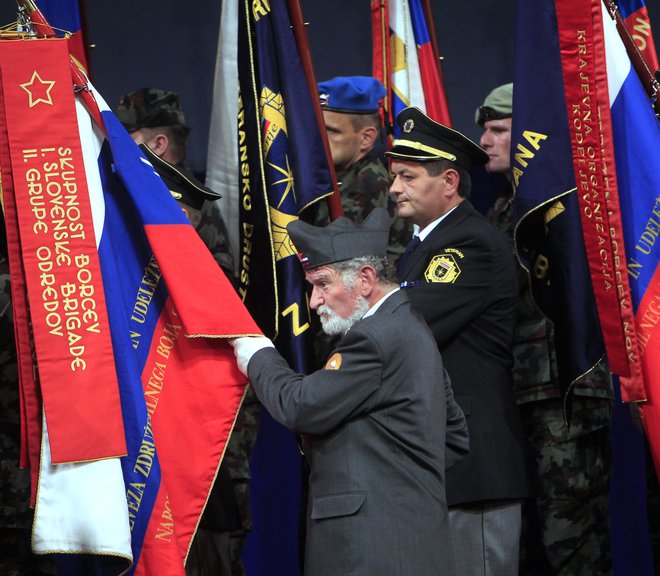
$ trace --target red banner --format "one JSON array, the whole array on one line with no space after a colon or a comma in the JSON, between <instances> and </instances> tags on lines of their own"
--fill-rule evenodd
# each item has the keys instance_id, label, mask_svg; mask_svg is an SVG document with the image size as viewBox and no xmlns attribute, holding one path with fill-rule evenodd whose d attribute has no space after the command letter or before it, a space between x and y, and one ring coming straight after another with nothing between
<instances>
[{"instance_id":1,"label":"red banner","mask_svg":"<svg viewBox=\"0 0 660 576\"><path fill-rule=\"evenodd\" d=\"M652 72L658 70L659 66L658 59L651 28L651 25L646 6L642 5L637 11L624 18L625 25L643 57Z\"/></svg>"},{"instance_id":2,"label":"red banner","mask_svg":"<svg viewBox=\"0 0 660 576\"><path fill-rule=\"evenodd\" d=\"M576 182L586 249L610 367L613 373L630 378L636 389L640 400L644 394L632 305L628 281L617 189L601 13L601 0L588 2L578 3L555 2L557 14L562 66Z\"/></svg>"},{"instance_id":3,"label":"red banner","mask_svg":"<svg viewBox=\"0 0 660 576\"><path fill-rule=\"evenodd\" d=\"M5 116L0 108L0 171L2 175L2 184L0 191L4 213L11 283L15 342L17 354L20 391L21 439L20 467L31 469L31 506L35 505L38 477L41 446L42 425L42 401L38 385L33 359L24 271L20 255L20 240L18 234L18 224L14 199ZM2 102L2 84L0 80L0 102Z\"/></svg>"},{"instance_id":4,"label":"red banner","mask_svg":"<svg viewBox=\"0 0 660 576\"><path fill-rule=\"evenodd\" d=\"M8 144L20 238L20 251L25 273L28 301L40 382L54 463L84 461L124 455L126 451L115 366L81 147L79 137L66 41L0 42L0 63Z\"/></svg>"},{"instance_id":5,"label":"red banner","mask_svg":"<svg viewBox=\"0 0 660 576\"><path fill-rule=\"evenodd\" d=\"M371 0L372 37L372 75L381 82L387 91L383 101L382 113L383 124L388 127L393 124L392 109L390 98L390 56L388 0Z\"/></svg>"}]
</instances>

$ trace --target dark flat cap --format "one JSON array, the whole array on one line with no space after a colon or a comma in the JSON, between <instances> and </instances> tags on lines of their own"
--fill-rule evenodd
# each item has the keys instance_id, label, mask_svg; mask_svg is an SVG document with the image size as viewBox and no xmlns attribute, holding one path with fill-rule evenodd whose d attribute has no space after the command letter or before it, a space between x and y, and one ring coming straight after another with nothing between
<instances>
[{"instance_id":1,"label":"dark flat cap","mask_svg":"<svg viewBox=\"0 0 660 576\"><path fill-rule=\"evenodd\" d=\"M466 170L470 170L473 166L486 164L488 160L488 155L482 148L460 132L434 121L416 107L407 107L397 115L396 121L401 130L401 136L393 142L392 149L386 153L389 157L421 162L442 159L450 160Z\"/></svg>"},{"instance_id":2,"label":"dark flat cap","mask_svg":"<svg viewBox=\"0 0 660 576\"><path fill-rule=\"evenodd\" d=\"M345 217L338 218L325 227L314 226L300 220L294 220L288 224L287 230L298 252L300 261L305 269L310 269L334 263L364 256L386 257L387 251L390 220L388 212L382 208L375 208L367 217L362 224L358 224Z\"/></svg>"},{"instance_id":3,"label":"dark flat cap","mask_svg":"<svg viewBox=\"0 0 660 576\"><path fill-rule=\"evenodd\" d=\"M212 201L220 199L221 195L202 184L191 172L182 166L171 164L158 156L143 143L139 147L153 166L170 191L171 195L178 201L194 209L201 209L205 200Z\"/></svg>"},{"instance_id":4,"label":"dark flat cap","mask_svg":"<svg viewBox=\"0 0 660 576\"><path fill-rule=\"evenodd\" d=\"M318 84L320 103L322 109L341 113L360 114L371 114L379 111L379 102L386 95L386 90L380 81L373 77L363 76L346 76L344 77L336 77Z\"/></svg>"}]
</instances>

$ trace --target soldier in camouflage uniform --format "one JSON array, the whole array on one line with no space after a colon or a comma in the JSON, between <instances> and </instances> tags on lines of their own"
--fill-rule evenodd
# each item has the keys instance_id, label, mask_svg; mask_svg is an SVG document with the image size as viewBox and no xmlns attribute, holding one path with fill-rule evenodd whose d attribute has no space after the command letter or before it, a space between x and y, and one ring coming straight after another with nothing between
<instances>
[{"instance_id":1,"label":"soldier in camouflage uniform","mask_svg":"<svg viewBox=\"0 0 660 576\"><path fill-rule=\"evenodd\" d=\"M233 277L233 257L230 249L227 230L217 201L221 196L203 186L185 166L187 141L190 130L186 124L178 96L173 92L152 88L145 88L122 96L116 111L118 118L137 143L146 145L152 153L150 160L156 157L164 161L155 167L168 186L174 181L173 186L183 186L187 182L195 187L202 189L204 200L199 218L193 223L200 236L220 266ZM176 193L172 194L178 199Z\"/></svg>"},{"instance_id":2,"label":"soldier in camouflage uniform","mask_svg":"<svg viewBox=\"0 0 660 576\"><path fill-rule=\"evenodd\" d=\"M30 495L30 470L19 468L20 442L20 420L18 369L14 335L9 272L5 239L4 219L0 223L0 487L0 574L6 576L54 574L54 568L46 558L34 555L31 551L31 539L33 512L29 507Z\"/></svg>"},{"instance_id":3,"label":"soldier in camouflage uniform","mask_svg":"<svg viewBox=\"0 0 660 576\"><path fill-rule=\"evenodd\" d=\"M179 100L175 93L151 88L147 88L123 95L117 109L117 116L153 165L229 279L233 282L233 262L226 228L217 203L219 195L202 184L183 166L189 129L185 123ZM248 489L250 459L258 428L260 405L252 389L248 388L239 412L217 477L191 548L186 567L187 576L244 576L245 572L241 559L246 536L252 526Z\"/></svg>"},{"instance_id":4,"label":"soldier in camouflage uniform","mask_svg":"<svg viewBox=\"0 0 660 576\"><path fill-rule=\"evenodd\" d=\"M412 236L412 227L397 216L396 203L389 193L391 178L387 169L374 150L380 134L379 102L385 95L385 89L379 81L372 77L353 76L349 77L337 77L318 85L322 109L345 216L360 224L374 208L381 207L387 209L391 220L388 255L395 260L401 255ZM323 227L330 222L326 203L321 202L313 224Z\"/></svg>"},{"instance_id":5,"label":"soldier in camouflage uniform","mask_svg":"<svg viewBox=\"0 0 660 576\"><path fill-rule=\"evenodd\" d=\"M532 453L533 473L537 496L525 509L525 536L523 541L520 574L538 575L589 576L611 574L611 558L608 509L610 468L610 443L609 439L612 398L611 378L606 360L602 361L574 385L572 407L573 411L570 429L566 428L559 386L553 326L536 306L532 296L527 272L519 265L519 301L514 346L514 390ZM510 149L513 84L508 84L492 90L476 114L476 122L485 130L479 142L489 155L487 172L502 173L511 179ZM510 240L513 250L512 189L510 184L488 213L488 218Z\"/></svg>"},{"instance_id":6,"label":"soldier in camouflage uniform","mask_svg":"<svg viewBox=\"0 0 660 576\"><path fill-rule=\"evenodd\" d=\"M390 216L390 232L388 246L388 256L396 263L412 236L412 227L397 215L396 202L388 192L392 181L384 162L376 155L375 148L380 134L381 122L379 114L379 102L385 95L385 89L377 79L371 77L352 76L335 78L318 84L319 96L340 193L344 215L355 222L362 223L371 211L377 207L385 208ZM313 323L315 334L314 342L315 368L321 369L339 338L325 335L317 318L314 314ZM317 226L326 226L330 221L328 207L325 202L319 202L313 223Z\"/></svg>"}]
</instances>

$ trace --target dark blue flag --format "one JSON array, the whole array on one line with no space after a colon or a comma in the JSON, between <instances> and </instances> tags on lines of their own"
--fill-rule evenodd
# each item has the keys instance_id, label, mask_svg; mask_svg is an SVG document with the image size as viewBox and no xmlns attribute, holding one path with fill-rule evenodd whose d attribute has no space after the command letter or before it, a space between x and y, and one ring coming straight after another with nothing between
<instances>
[{"instance_id":1,"label":"dark blue flag","mask_svg":"<svg viewBox=\"0 0 660 576\"><path fill-rule=\"evenodd\" d=\"M541 310L554 323L560 385L565 396L575 380L592 368L604 353L604 349L583 240L573 166L554 5L550 0L518 1L515 45L514 102L512 128L512 167L515 192L516 228L516 247L522 262L529 271L534 297Z\"/></svg>"},{"instance_id":2,"label":"dark blue flag","mask_svg":"<svg viewBox=\"0 0 660 576\"><path fill-rule=\"evenodd\" d=\"M555 336L563 385L571 384L571 374L586 370L604 351L584 246L576 190L558 38L558 29L554 2L550 0L519 0L517 12L512 161L516 183L516 205L519 220L516 237L520 257L529 268L538 304L555 323ZM610 493L610 519L612 543L613 574L652 574L646 518L646 491L644 473L644 449L641 434L633 426L618 392L618 379L614 380L615 400L611 432L613 448ZM617 172L622 167L617 156Z\"/></svg>"},{"instance_id":3,"label":"dark blue flag","mask_svg":"<svg viewBox=\"0 0 660 576\"><path fill-rule=\"evenodd\" d=\"M275 344L296 371L306 373L311 366L311 322L303 271L286 229L288 223L298 218L303 210L333 191L330 169L313 108L313 100L296 46L285 1L277 0L269 3L240 2L239 7L239 37L238 62L240 95L239 110L239 159L241 175L240 267L239 292L264 333L275 338ZM279 425L264 410L252 458L252 477L251 488L253 526L244 557L250 575L296 575L300 570L297 550L300 504L300 455L293 434Z\"/></svg>"}]
</instances>

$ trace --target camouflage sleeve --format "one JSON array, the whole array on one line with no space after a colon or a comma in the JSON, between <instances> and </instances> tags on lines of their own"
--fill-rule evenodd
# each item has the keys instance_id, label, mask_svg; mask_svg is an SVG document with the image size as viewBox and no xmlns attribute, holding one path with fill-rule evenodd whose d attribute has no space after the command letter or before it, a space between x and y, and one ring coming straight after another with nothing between
<instances>
[{"instance_id":1,"label":"camouflage sleeve","mask_svg":"<svg viewBox=\"0 0 660 576\"><path fill-rule=\"evenodd\" d=\"M245 397L236 418L233 430L226 448L223 465L226 465L233 483L235 500L237 504L240 521L243 531L249 531L252 526L249 489L250 469L250 464L252 452L257 436L261 411L261 406L251 386L248 386ZM234 543L241 551L243 542ZM241 574L244 572L240 571L233 574Z\"/></svg>"},{"instance_id":2,"label":"camouflage sleeve","mask_svg":"<svg viewBox=\"0 0 660 576\"><path fill-rule=\"evenodd\" d=\"M401 255L412 236L412 226L408 224L397 216L396 203L389 193L391 178L387 170L381 161L375 157L361 165L357 170L345 175L341 185L342 202L346 216L356 222L362 222L374 208L379 207L385 208L389 212L391 222L388 249L388 255L395 260Z\"/></svg>"},{"instance_id":3,"label":"camouflage sleeve","mask_svg":"<svg viewBox=\"0 0 660 576\"><path fill-rule=\"evenodd\" d=\"M240 409L237 414L236 421L227 446L223 462L228 465L232 479L250 479L250 462L252 451L258 430L261 406L253 389L249 386Z\"/></svg>"},{"instance_id":4,"label":"camouflage sleeve","mask_svg":"<svg viewBox=\"0 0 660 576\"><path fill-rule=\"evenodd\" d=\"M390 215L391 223L388 247L388 255L396 262L401 255L412 238L413 232L413 226L397 216L397 208L395 200L388 194L388 204L387 208Z\"/></svg>"},{"instance_id":5,"label":"camouflage sleeve","mask_svg":"<svg viewBox=\"0 0 660 576\"><path fill-rule=\"evenodd\" d=\"M197 227L197 231L203 242L208 248L216 261L226 273L229 278L233 280L234 262L229 241L228 233L217 201L213 202L206 201L201 209L201 221Z\"/></svg>"}]
</instances>

